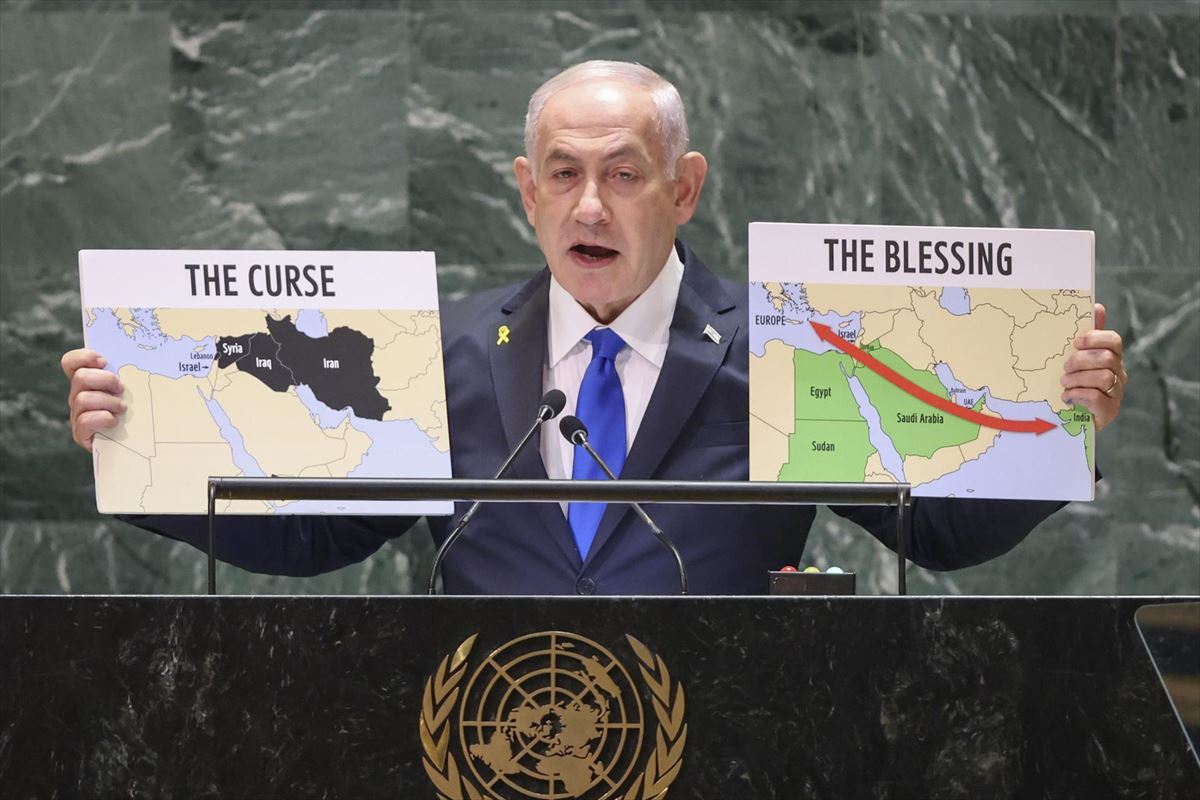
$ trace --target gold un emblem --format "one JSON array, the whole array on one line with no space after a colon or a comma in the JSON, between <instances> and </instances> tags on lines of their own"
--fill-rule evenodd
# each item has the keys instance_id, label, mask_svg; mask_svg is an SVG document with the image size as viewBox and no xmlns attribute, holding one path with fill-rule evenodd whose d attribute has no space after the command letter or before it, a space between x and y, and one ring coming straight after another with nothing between
<instances>
[{"instance_id":1,"label":"gold un emblem","mask_svg":"<svg viewBox=\"0 0 1200 800\"><path fill-rule=\"evenodd\" d=\"M437 671L425 683L419 726L425 767L440 800L608 800L662 800L680 771L687 734L684 689L673 680L662 659L633 637L626 635L640 681L608 650L593 640L566 631L545 631L518 637L497 648L469 670L476 633L440 661ZM648 690L649 710L642 705L642 684Z\"/></svg>"}]
</instances>

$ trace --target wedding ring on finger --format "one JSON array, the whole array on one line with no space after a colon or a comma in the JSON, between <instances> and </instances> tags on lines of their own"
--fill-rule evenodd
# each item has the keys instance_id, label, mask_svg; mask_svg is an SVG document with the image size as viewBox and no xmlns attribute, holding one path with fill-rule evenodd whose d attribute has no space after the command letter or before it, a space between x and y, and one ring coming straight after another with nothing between
<instances>
[{"instance_id":1,"label":"wedding ring on finger","mask_svg":"<svg viewBox=\"0 0 1200 800\"><path fill-rule=\"evenodd\" d=\"M1113 392L1119 384L1119 379L1114 373L1112 383L1105 389L1103 391L1104 394L1110 397L1114 397Z\"/></svg>"}]
</instances>

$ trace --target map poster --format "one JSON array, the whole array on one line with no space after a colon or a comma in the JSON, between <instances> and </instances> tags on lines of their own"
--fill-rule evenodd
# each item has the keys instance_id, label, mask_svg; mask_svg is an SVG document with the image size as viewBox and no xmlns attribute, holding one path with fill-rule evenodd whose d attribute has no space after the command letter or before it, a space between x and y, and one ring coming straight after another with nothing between
<instances>
[{"instance_id":1,"label":"map poster","mask_svg":"<svg viewBox=\"0 0 1200 800\"><path fill-rule=\"evenodd\" d=\"M117 428L96 436L93 451L97 506L102 513L206 514L208 477L449 478L451 473L434 254L423 252L180 251L83 250L79 256L84 341L123 382L126 409ZM220 501L217 511L254 514L450 514L451 502L322 501Z\"/></svg>"},{"instance_id":2,"label":"map poster","mask_svg":"<svg viewBox=\"0 0 1200 800\"><path fill-rule=\"evenodd\" d=\"M910 483L915 496L1066 500L1091 500L1094 494L1094 425L1087 409L1063 403L1060 379L1077 335L1093 328L1094 233L1081 231L752 223L749 231L750 395L750 478L761 481Z\"/></svg>"}]
</instances>

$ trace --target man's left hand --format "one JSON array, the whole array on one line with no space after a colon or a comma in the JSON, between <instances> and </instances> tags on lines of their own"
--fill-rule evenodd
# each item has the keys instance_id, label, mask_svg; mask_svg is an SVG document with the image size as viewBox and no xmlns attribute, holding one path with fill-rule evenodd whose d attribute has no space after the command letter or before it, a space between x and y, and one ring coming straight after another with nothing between
<instances>
[{"instance_id":1,"label":"man's left hand","mask_svg":"<svg viewBox=\"0 0 1200 800\"><path fill-rule=\"evenodd\" d=\"M1128 376L1123 363L1123 341L1117 331L1105 330L1106 312L1104 305L1095 304L1096 329L1079 335L1074 341L1075 352L1068 357L1061 380L1064 390L1062 397L1064 402L1081 404L1092 413L1096 431L1101 430L1114 420L1120 409Z\"/></svg>"}]
</instances>

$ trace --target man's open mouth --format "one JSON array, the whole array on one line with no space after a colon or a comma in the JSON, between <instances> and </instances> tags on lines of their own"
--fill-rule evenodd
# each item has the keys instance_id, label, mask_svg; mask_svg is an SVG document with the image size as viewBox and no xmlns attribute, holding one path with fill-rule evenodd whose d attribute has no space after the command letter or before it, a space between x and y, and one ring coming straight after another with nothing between
<instances>
[{"instance_id":1,"label":"man's open mouth","mask_svg":"<svg viewBox=\"0 0 1200 800\"><path fill-rule=\"evenodd\" d=\"M617 256L619 251L598 245L579 244L570 248L570 252L575 255L576 259L582 263L589 264L599 264L607 261Z\"/></svg>"}]
</instances>

